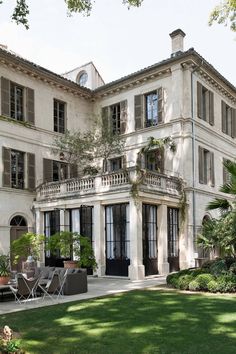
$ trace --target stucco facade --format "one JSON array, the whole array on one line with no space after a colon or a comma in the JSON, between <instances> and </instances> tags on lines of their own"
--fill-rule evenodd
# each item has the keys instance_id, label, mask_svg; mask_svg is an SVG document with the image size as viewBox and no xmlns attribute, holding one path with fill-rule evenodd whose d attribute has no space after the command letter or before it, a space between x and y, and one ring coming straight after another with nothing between
<instances>
[{"instance_id":1,"label":"stucco facade","mask_svg":"<svg viewBox=\"0 0 236 354\"><path fill-rule=\"evenodd\" d=\"M6 117L1 111L0 146L0 250L6 252L10 247L11 221L17 214L25 218L28 228L40 233L50 233L54 226L52 219L58 220L57 228L81 232L89 228L98 266L97 275L124 275L134 279L142 279L146 274L166 274L171 270L193 266L198 255L194 246L194 239L206 213L205 208L207 203L220 194L218 190L223 181L223 159L234 160L236 153L235 130L236 89L193 49L183 52L184 33L180 30L172 32L172 52L170 58L133 74L108 84L103 84L102 79L95 76L95 69L89 65L71 71L66 76L70 81L0 49L0 64L1 76L11 82L11 91L15 84L34 90L34 124ZM125 114L120 111L115 115L116 122L125 119L124 131L118 131L125 137L125 147L120 168L97 175L51 182L46 182L44 160L53 160L60 163L60 158L52 152L52 145L58 133L55 123L55 111L62 102L64 130L86 130L90 125L94 116L102 115L102 110L108 107L109 111L125 106ZM142 147L146 145L149 137L158 139L172 137L176 147L175 153L165 148L161 170L147 167L147 157L143 156L142 167L144 172L139 187L138 197L132 193L133 182L140 178L136 169L137 157ZM23 151L24 165L24 188L12 188L8 183L6 151ZM87 68L90 90L75 84L78 74ZM34 155L35 176L28 174L29 164L28 154ZM231 126L222 127L222 116L225 108ZM155 113L153 106L157 105L158 113L151 122L148 115ZM29 187L33 177L37 191ZM42 262L49 260L42 249ZM87 205L89 212L84 219L83 214ZM183 204L183 192L186 198ZM2 92L1 101L5 97Z\"/></svg>"}]
</instances>

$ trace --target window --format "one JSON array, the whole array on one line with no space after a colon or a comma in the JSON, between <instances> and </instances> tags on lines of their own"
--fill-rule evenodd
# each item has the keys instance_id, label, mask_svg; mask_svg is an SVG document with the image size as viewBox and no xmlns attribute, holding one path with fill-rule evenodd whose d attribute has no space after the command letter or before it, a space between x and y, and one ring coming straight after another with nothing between
<instances>
[{"instance_id":1,"label":"window","mask_svg":"<svg viewBox=\"0 0 236 354\"><path fill-rule=\"evenodd\" d=\"M61 101L54 99L54 130L55 132L64 133L65 131L65 103Z\"/></svg>"},{"instance_id":2,"label":"window","mask_svg":"<svg viewBox=\"0 0 236 354\"><path fill-rule=\"evenodd\" d=\"M5 187L23 189L27 188L32 192L35 188L35 155L30 153L26 153L19 151L3 147L3 153L2 151L3 161L3 186ZM27 173L24 172L27 171Z\"/></svg>"},{"instance_id":3,"label":"window","mask_svg":"<svg viewBox=\"0 0 236 354\"><path fill-rule=\"evenodd\" d=\"M78 172L77 165L65 163L65 162L58 161L47 159L43 159L43 181L46 182L58 181L62 181L69 178L75 178L78 176Z\"/></svg>"},{"instance_id":4,"label":"window","mask_svg":"<svg viewBox=\"0 0 236 354\"><path fill-rule=\"evenodd\" d=\"M223 100L222 102L221 107L222 113L222 132L232 137L235 137L236 135L236 121L235 123L236 118L235 109L234 109L226 104Z\"/></svg>"},{"instance_id":5,"label":"window","mask_svg":"<svg viewBox=\"0 0 236 354\"><path fill-rule=\"evenodd\" d=\"M35 113L34 110L34 90L30 88L24 87L17 83L12 82L4 77L1 77L1 112L3 116L6 116L19 121L27 121L32 124L34 124Z\"/></svg>"},{"instance_id":6,"label":"window","mask_svg":"<svg viewBox=\"0 0 236 354\"><path fill-rule=\"evenodd\" d=\"M127 114L127 100L108 106L102 108L102 117L104 126L108 125L108 126L114 134L123 134L126 132Z\"/></svg>"},{"instance_id":7,"label":"window","mask_svg":"<svg viewBox=\"0 0 236 354\"><path fill-rule=\"evenodd\" d=\"M83 72L83 73L79 75L79 77L77 81L78 82L80 86L85 86L85 85L87 82L88 78L88 74L85 72Z\"/></svg>"},{"instance_id":8,"label":"window","mask_svg":"<svg viewBox=\"0 0 236 354\"><path fill-rule=\"evenodd\" d=\"M122 157L117 157L119 158L114 158L109 160L109 171L117 171L122 169Z\"/></svg>"},{"instance_id":9,"label":"window","mask_svg":"<svg viewBox=\"0 0 236 354\"><path fill-rule=\"evenodd\" d=\"M158 149L156 150L150 151L146 153L145 158L145 164L147 169L151 171L163 173L164 171L164 151L160 149Z\"/></svg>"},{"instance_id":10,"label":"window","mask_svg":"<svg viewBox=\"0 0 236 354\"><path fill-rule=\"evenodd\" d=\"M63 163L58 161L53 161L53 181L60 181L64 180L68 178L68 165L67 163Z\"/></svg>"},{"instance_id":11,"label":"window","mask_svg":"<svg viewBox=\"0 0 236 354\"><path fill-rule=\"evenodd\" d=\"M214 181L214 154L206 149L199 147L199 183L206 184L213 186L214 186L215 182Z\"/></svg>"},{"instance_id":12,"label":"window","mask_svg":"<svg viewBox=\"0 0 236 354\"><path fill-rule=\"evenodd\" d=\"M203 86L198 82L197 85L197 114L199 118L207 122L212 125L214 125L214 97L213 92L212 92Z\"/></svg>"},{"instance_id":13,"label":"window","mask_svg":"<svg viewBox=\"0 0 236 354\"><path fill-rule=\"evenodd\" d=\"M224 165L224 163L228 162L226 163L230 162L230 160L223 158L223 184L228 183L230 183L230 174Z\"/></svg>"},{"instance_id":14,"label":"window","mask_svg":"<svg viewBox=\"0 0 236 354\"><path fill-rule=\"evenodd\" d=\"M155 126L163 122L163 102L162 98L163 94L162 92L162 88L160 88L152 92L141 95L137 95L134 100L135 106L134 108L135 112L135 129L141 129L146 127Z\"/></svg>"},{"instance_id":15,"label":"window","mask_svg":"<svg viewBox=\"0 0 236 354\"><path fill-rule=\"evenodd\" d=\"M10 104L11 102L10 114L11 118L21 121L23 121L24 116L23 105L23 87L13 83L10 83Z\"/></svg>"}]
</instances>

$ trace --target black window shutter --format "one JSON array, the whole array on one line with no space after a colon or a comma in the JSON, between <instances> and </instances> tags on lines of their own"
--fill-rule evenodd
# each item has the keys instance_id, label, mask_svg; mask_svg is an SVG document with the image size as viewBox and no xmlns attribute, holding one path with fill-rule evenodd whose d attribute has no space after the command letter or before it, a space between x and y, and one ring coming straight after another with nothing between
<instances>
[{"instance_id":1,"label":"black window shutter","mask_svg":"<svg viewBox=\"0 0 236 354\"><path fill-rule=\"evenodd\" d=\"M28 189L31 191L35 190L35 154L29 153L27 153L28 172Z\"/></svg>"},{"instance_id":2,"label":"black window shutter","mask_svg":"<svg viewBox=\"0 0 236 354\"><path fill-rule=\"evenodd\" d=\"M29 88L26 88L26 117L27 121L31 123L31 124L35 124L35 116L34 99L34 90Z\"/></svg>"},{"instance_id":3,"label":"black window shutter","mask_svg":"<svg viewBox=\"0 0 236 354\"><path fill-rule=\"evenodd\" d=\"M215 180L214 165L214 154L212 151L210 154L210 170L211 186L214 187L215 185Z\"/></svg>"},{"instance_id":4,"label":"black window shutter","mask_svg":"<svg viewBox=\"0 0 236 354\"><path fill-rule=\"evenodd\" d=\"M236 136L236 109L232 108L231 107L232 122L232 137L235 138Z\"/></svg>"},{"instance_id":5,"label":"black window shutter","mask_svg":"<svg viewBox=\"0 0 236 354\"><path fill-rule=\"evenodd\" d=\"M214 96L213 92L209 91L209 121L210 125L212 125L213 127L214 123Z\"/></svg>"},{"instance_id":6,"label":"black window shutter","mask_svg":"<svg viewBox=\"0 0 236 354\"><path fill-rule=\"evenodd\" d=\"M143 95L136 95L134 100L135 110L134 108L135 122L135 130L142 129L143 127Z\"/></svg>"},{"instance_id":7,"label":"black window shutter","mask_svg":"<svg viewBox=\"0 0 236 354\"><path fill-rule=\"evenodd\" d=\"M43 181L45 182L49 182L53 181L53 160L45 159L43 159Z\"/></svg>"},{"instance_id":8,"label":"black window shutter","mask_svg":"<svg viewBox=\"0 0 236 354\"><path fill-rule=\"evenodd\" d=\"M204 149L199 146L198 150L198 154L199 170L199 183L205 184L203 183L205 183L204 178Z\"/></svg>"},{"instance_id":9,"label":"black window shutter","mask_svg":"<svg viewBox=\"0 0 236 354\"><path fill-rule=\"evenodd\" d=\"M78 165L76 164L71 164L70 167L70 178L77 178L78 176Z\"/></svg>"},{"instance_id":10,"label":"black window shutter","mask_svg":"<svg viewBox=\"0 0 236 354\"><path fill-rule=\"evenodd\" d=\"M127 120L127 100L125 100L120 102L120 133L123 134L126 132Z\"/></svg>"},{"instance_id":11,"label":"black window shutter","mask_svg":"<svg viewBox=\"0 0 236 354\"><path fill-rule=\"evenodd\" d=\"M200 82L197 82L197 116L202 119L202 84L201 86Z\"/></svg>"},{"instance_id":12,"label":"black window shutter","mask_svg":"<svg viewBox=\"0 0 236 354\"><path fill-rule=\"evenodd\" d=\"M1 114L4 116L10 116L10 81L7 79L3 77L1 77Z\"/></svg>"},{"instance_id":13,"label":"black window shutter","mask_svg":"<svg viewBox=\"0 0 236 354\"><path fill-rule=\"evenodd\" d=\"M3 186L6 187L11 187L11 150L7 148L3 147L2 149L3 159Z\"/></svg>"},{"instance_id":14,"label":"black window shutter","mask_svg":"<svg viewBox=\"0 0 236 354\"><path fill-rule=\"evenodd\" d=\"M226 122L227 116L226 107L226 103L223 101L221 101L221 109L222 125L222 132L225 133L226 133Z\"/></svg>"},{"instance_id":15,"label":"black window shutter","mask_svg":"<svg viewBox=\"0 0 236 354\"><path fill-rule=\"evenodd\" d=\"M158 123L162 123L163 121L163 89L161 88L159 88L157 92L158 98Z\"/></svg>"}]
</instances>

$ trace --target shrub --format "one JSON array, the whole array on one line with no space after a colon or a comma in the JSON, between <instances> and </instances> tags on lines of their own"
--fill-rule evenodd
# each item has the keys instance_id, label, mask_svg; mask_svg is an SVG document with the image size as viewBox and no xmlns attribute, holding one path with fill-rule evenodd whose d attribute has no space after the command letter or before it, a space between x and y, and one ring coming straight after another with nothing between
<instances>
[{"instance_id":1,"label":"shrub","mask_svg":"<svg viewBox=\"0 0 236 354\"><path fill-rule=\"evenodd\" d=\"M227 268L226 263L224 259L218 259L220 260L216 260L210 267L210 273L214 275L214 276L218 276L227 272Z\"/></svg>"},{"instance_id":2,"label":"shrub","mask_svg":"<svg viewBox=\"0 0 236 354\"><path fill-rule=\"evenodd\" d=\"M235 292L236 290L236 276L232 274L224 274L226 275L222 275L217 278L218 288L219 291L223 293L228 292Z\"/></svg>"},{"instance_id":3,"label":"shrub","mask_svg":"<svg viewBox=\"0 0 236 354\"><path fill-rule=\"evenodd\" d=\"M207 290L208 288L208 283L212 280L214 280L214 278L212 274L211 274L205 273L207 274L200 274L196 277L196 281L198 282L200 290Z\"/></svg>"},{"instance_id":4,"label":"shrub","mask_svg":"<svg viewBox=\"0 0 236 354\"><path fill-rule=\"evenodd\" d=\"M236 262L235 262L231 264L229 268L229 272L233 274L236 274Z\"/></svg>"},{"instance_id":5,"label":"shrub","mask_svg":"<svg viewBox=\"0 0 236 354\"><path fill-rule=\"evenodd\" d=\"M189 284L189 290L194 291L200 290L200 286L197 280L192 280Z\"/></svg>"},{"instance_id":6,"label":"shrub","mask_svg":"<svg viewBox=\"0 0 236 354\"><path fill-rule=\"evenodd\" d=\"M200 274L204 274L208 272L207 271L206 269L199 268L195 268L197 269L191 269L191 273L190 274L194 277L195 277Z\"/></svg>"},{"instance_id":7,"label":"shrub","mask_svg":"<svg viewBox=\"0 0 236 354\"><path fill-rule=\"evenodd\" d=\"M193 276L189 274L184 274L186 275L182 275L179 277L176 285L178 289L184 290L188 290L189 288L189 283L193 280Z\"/></svg>"},{"instance_id":8,"label":"shrub","mask_svg":"<svg viewBox=\"0 0 236 354\"><path fill-rule=\"evenodd\" d=\"M232 264L235 263L236 263L236 259L232 257L225 257L225 259L226 265L228 270Z\"/></svg>"},{"instance_id":9,"label":"shrub","mask_svg":"<svg viewBox=\"0 0 236 354\"><path fill-rule=\"evenodd\" d=\"M208 260L206 261L202 264L201 269L204 270L209 271L211 266L217 261L215 260Z\"/></svg>"},{"instance_id":10,"label":"shrub","mask_svg":"<svg viewBox=\"0 0 236 354\"><path fill-rule=\"evenodd\" d=\"M178 281L179 275L178 273L172 273L168 275L166 279L167 284L171 286L176 287Z\"/></svg>"},{"instance_id":11,"label":"shrub","mask_svg":"<svg viewBox=\"0 0 236 354\"><path fill-rule=\"evenodd\" d=\"M217 293L215 292L219 291L219 285L217 281L216 280L212 280L208 283L207 288L208 286L208 291L212 293Z\"/></svg>"}]
</instances>

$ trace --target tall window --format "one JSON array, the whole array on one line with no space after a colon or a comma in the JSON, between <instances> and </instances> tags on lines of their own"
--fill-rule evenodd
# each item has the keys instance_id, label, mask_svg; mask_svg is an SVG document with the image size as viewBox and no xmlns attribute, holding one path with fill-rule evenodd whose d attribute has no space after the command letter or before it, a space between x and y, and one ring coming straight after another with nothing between
<instances>
[{"instance_id":1,"label":"tall window","mask_svg":"<svg viewBox=\"0 0 236 354\"><path fill-rule=\"evenodd\" d=\"M164 151L160 149L158 149L151 151L147 152L145 157L146 163L146 168L151 171L163 173L164 171Z\"/></svg>"},{"instance_id":2,"label":"tall window","mask_svg":"<svg viewBox=\"0 0 236 354\"><path fill-rule=\"evenodd\" d=\"M147 127L157 125L158 121L158 99L157 92L153 92L146 95L145 96L145 113L146 111L145 120L145 126Z\"/></svg>"},{"instance_id":3,"label":"tall window","mask_svg":"<svg viewBox=\"0 0 236 354\"><path fill-rule=\"evenodd\" d=\"M11 187L14 188L24 189L24 153L19 151L13 150L11 150Z\"/></svg>"},{"instance_id":4,"label":"tall window","mask_svg":"<svg viewBox=\"0 0 236 354\"><path fill-rule=\"evenodd\" d=\"M155 126L163 122L163 92L162 88L160 88L152 92L142 95L138 95L134 97L135 128L136 130L141 129L146 127Z\"/></svg>"},{"instance_id":5,"label":"tall window","mask_svg":"<svg viewBox=\"0 0 236 354\"><path fill-rule=\"evenodd\" d=\"M11 82L10 85L10 117L20 121L23 121L24 117L23 106L23 87Z\"/></svg>"},{"instance_id":6,"label":"tall window","mask_svg":"<svg viewBox=\"0 0 236 354\"><path fill-rule=\"evenodd\" d=\"M61 101L54 99L54 130L55 132L64 133L65 131L65 103Z\"/></svg>"},{"instance_id":7,"label":"tall window","mask_svg":"<svg viewBox=\"0 0 236 354\"><path fill-rule=\"evenodd\" d=\"M214 125L214 97L213 93L198 82L197 85L197 114L199 118L207 122L212 125Z\"/></svg>"},{"instance_id":8,"label":"tall window","mask_svg":"<svg viewBox=\"0 0 236 354\"><path fill-rule=\"evenodd\" d=\"M118 158L109 159L108 164L108 170L111 172L117 171L122 169L122 157L116 157Z\"/></svg>"},{"instance_id":9,"label":"tall window","mask_svg":"<svg viewBox=\"0 0 236 354\"><path fill-rule=\"evenodd\" d=\"M223 101L221 103L221 107L222 125L222 132L232 137L235 137L236 135L236 116L235 112L236 110L231 107L228 105Z\"/></svg>"},{"instance_id":10,"label":"tall window","mask_svg":"<svg viewBox=\"0 0 236 354\"><path fill-rule=\"evenodd\" d=\"M215 182L214 175L214 154L206 149L199 147L199 183L206 184L210 184L208 185L214 186Z\"/></svg>"},{"instance_id":11,"label":"tall window","mask_svg":"<svg viewBox=\"0 0 236 354\"><path fill-rule=\"evenodd\" d=\"M53 181L61 181L66 179L67 177L68 179L68 164L53 160Z\"/></svg>"},{"instance_id":12,"label":"tall window","mask_svg":"<svg viewBox=\"0 0 236 354\"><path fill-rule=\"evenodd\" d=\"M112 128L112 132L115 134L119 134L120 132L120 122L121 124L120 117L121 119L120 114L121 114L120 103L113 105L110 107L111 112Z\"/></svg>"}]
</instances>

